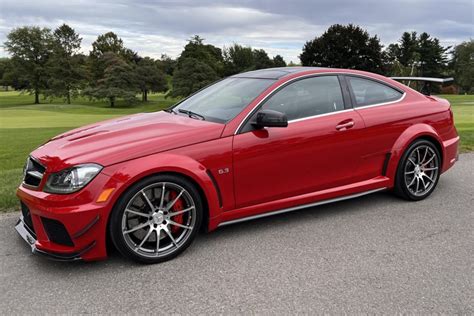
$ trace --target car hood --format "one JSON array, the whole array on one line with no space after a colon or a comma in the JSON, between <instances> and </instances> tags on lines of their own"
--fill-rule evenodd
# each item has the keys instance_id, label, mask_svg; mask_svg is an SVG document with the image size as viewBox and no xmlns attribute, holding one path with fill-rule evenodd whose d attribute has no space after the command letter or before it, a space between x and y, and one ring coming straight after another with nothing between
<instances>
[{"instance_id":1,"label":"car hood","mask_svg":"<svg viewBox=\"0 0 474 316\"><path fill-rule=\"evenodd\" d=\"M225 125L216 123L198 120L162 111L153 113L142 113L96 123L69 131L55 137L34 151L31 155L48 167L49 172L53 172L73 165L85 163L96 163L105 166L148 155L197 143L219 138Z\"/></svg>"}]
</instances>

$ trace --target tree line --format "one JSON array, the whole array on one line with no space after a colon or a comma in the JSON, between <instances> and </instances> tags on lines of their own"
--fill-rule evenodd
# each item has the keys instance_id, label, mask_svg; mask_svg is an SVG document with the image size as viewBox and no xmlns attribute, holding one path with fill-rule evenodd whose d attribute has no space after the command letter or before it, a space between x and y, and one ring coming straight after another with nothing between
<instances>
[{"instance_id":1,"label":"tree line","mask_svg":"<svg viewBox=\"0 0 474 316\"><path fill-rule=\"evenodd\" d=\"M141 56L136 52L124 46L122 39L112 32L99 35L88 54L81 53L82 39L78 33L65 23L54 30L27 26L14 29L8 34L4 47L11 57L0 59L0 85L12 87L16 89L29 91L34 95L35 103L40 103L40 94L46 98L60 97L68 103L79 94L94 99L106 99L112 107L118 98L130 103L138 101L137 96L141 94L141 100L147 102L149 92L165 92L172 97L184 97L221 78L245 71L275 67L285 67L286 63L280 54L270 58L266 51L236 44L221 48L206 43L197 34L188 41L179 57L175 59L163 54L159 59ZM384 49L377 36L371 36L358 25L336 25L330 27L321 35L305 43L300 56L301 65L358 69L389 75L432 76L436 77L453 75L463 92L473 92L474 64L474 43L472 39L453 47L443 47L438 40L426 33L404 32L397 43L390 44Z\"/></svg>"}]
</instances>

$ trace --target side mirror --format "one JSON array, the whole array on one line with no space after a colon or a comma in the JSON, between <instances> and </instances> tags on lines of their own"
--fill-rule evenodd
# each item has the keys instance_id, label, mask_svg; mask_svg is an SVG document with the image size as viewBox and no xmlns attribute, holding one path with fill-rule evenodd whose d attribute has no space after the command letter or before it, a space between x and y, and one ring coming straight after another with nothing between
<instances>
[{"instance_id":1,"label":"side mirror","mask_svg":"<svg viewBox=\"0 0 474 316\"><path fill-rule=\"evenodd\" d=\"M253 126L257 128L270 127L286 127L288 126L288 122L286 114L277 111L271 110L262 110L258 112L257 112L255 121L251 123Z\"/></svg>"}]
</instances>

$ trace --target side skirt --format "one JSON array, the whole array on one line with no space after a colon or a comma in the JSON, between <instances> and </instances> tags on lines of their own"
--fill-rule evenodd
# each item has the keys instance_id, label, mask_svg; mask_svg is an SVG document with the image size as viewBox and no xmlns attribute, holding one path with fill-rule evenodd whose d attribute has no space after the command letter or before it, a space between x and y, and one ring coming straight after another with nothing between
<instances>
[{"instance_id":1,"label":"side skirt","mask_svg":"<svg viewBox=\"0 0 474 316\"><path fill-rule=\"evenodd\" d=\"M337 202L359 197L380 191L387 189L386 187L381 187L383 188L379 188L367 191L335 198L320 201L308 204L301 205L274 211L259 214L228 221L222 222L218 224L218 227L229 225L242 222L256 219L275 215L294 211L306 208Z\"/></svg>"}]
</instances>

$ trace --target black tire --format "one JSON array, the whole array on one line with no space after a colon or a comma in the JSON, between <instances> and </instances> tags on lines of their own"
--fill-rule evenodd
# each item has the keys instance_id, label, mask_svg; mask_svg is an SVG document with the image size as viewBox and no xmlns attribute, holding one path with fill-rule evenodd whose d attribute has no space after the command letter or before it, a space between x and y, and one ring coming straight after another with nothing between
<instances>
[{"instance_id":1,"label":"black tire","mask_svg":"<svg viewBox=\"0 0 474 316\"><path fill-rule=\"evenodd\" d=\"M433 192L437 185L441 171L442 162L440 153L436 146L431 141L420 139L413 142L404 153L399 162L396 174L394 193L405 200L414 201L418 201L426 198ZM431 154L434 157L424 171L423 163L424 161L418 158L421 161L416 161L419 154L424 155L424 152ZM420 182L421 188L425 187L425 183L429 183L425 190L421 189L419 192L416 182ZM428 173L435 170L426 171L426 170L436 168L436 172ZM410 173L413 173L413 177L410 179ZM409 169L413 167L413 172ZM425 161L430 160L427 157ZM433 179L431 181L427 179Z\"/></svg>"},{"instance_id":2,"label":"black tire","mask_svg":"<svg viewBox=\"0 0 474 316\"><path fill-rule=\"evenodd\" d=\"M109 226L109 230L112 242L118 251L125 257L140 263L152 264L166 261L174 258L183 252L194 240L200 228L203 216L203 204L201 200L200 195L193 183L180 176L163 174L151 176L141 180L130 187L118 200L112 211ZM160 203L161 197L157 200L152 200L153 197L161 196L161 193L156 194L155 190L159 190L162 184L178 187L186 191L182 198L183 200L185 195L188 204L192 202L194 204L190 208L195 208L186 215L180 216L188 216L188 221L192 218L192 228L175 228L182 230L183 235L181 239L174 239L172 232L171 224L164 219L164 214L158 214L158 208L154 211L152 207ZM143 245L149 244L153 234L158 250L154 254L148 249L135 245L135 249L132 249L133 239L135 234L142 233L142 229L147 231L144 238L145 242ZM135 215L135 213L129 216L130 210L125 214L127 207L135 207L137 199L141 195L146 195L143 199L143 208L137 211L141 214L151 214L160 215L158 224L154 222L156 218L153 216L148 217ZM160 243L163 243L162 239L169 239L169 250L160 254ZM163 197L163 210L162 211L172 216L172 210L164 211L174 197L168 199L167 203ZM135 220L138 224L132 229L126 230L129 222ZM143 224L150 225L128 234L128 230L132 230ZM145 203L146 198L153 203ZM176 217L169 217L169 220L177 218ZM167 227L160 230L160 226ZM134 215L135 219L129 219ZM173 191L174 187L167 193Z\"/></svg>"}]
</instances>

